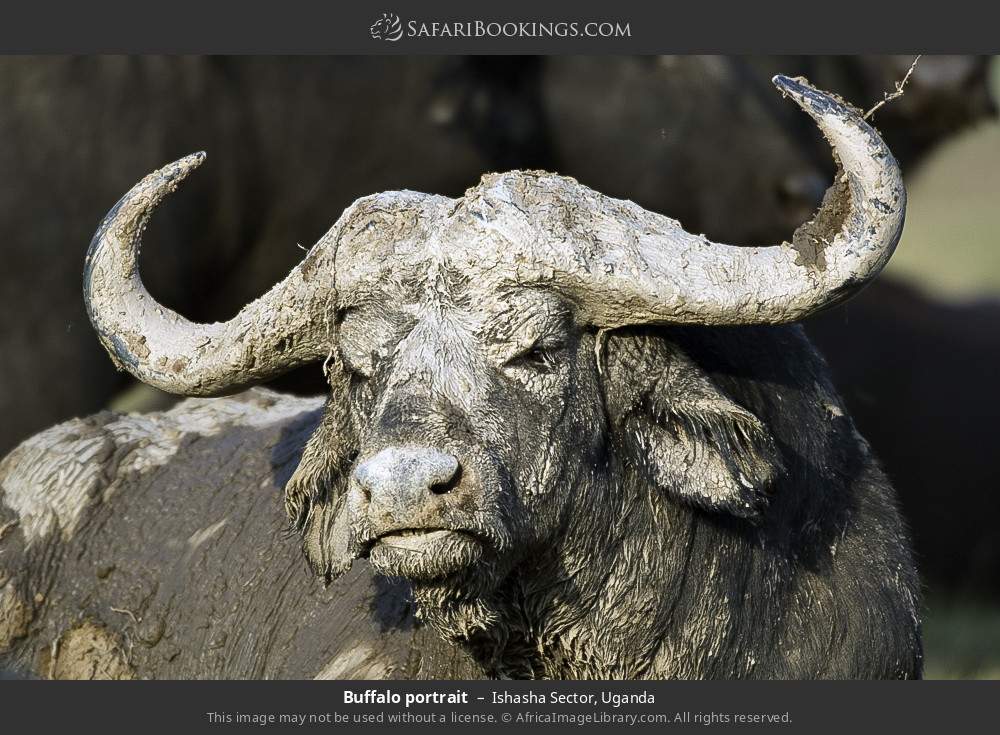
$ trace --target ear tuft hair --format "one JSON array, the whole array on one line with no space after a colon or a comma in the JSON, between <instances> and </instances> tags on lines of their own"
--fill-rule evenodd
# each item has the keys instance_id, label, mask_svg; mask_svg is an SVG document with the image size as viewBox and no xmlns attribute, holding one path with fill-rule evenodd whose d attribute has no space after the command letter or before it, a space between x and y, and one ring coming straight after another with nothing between
<instances>
[{"instance_id":1,"label":"ear tuft hair","mask_svg":"<svg viewBox=\"0 0 1000 735\"><path fill-rule=\"evenodd\" d=\"M648 334L627 332L613 336L609 344L605 395L621 437L633 447L628 456L633 456L657 487L678 500L706 510L756 520L767 506L771 484L784 470L771 433L755 415L725 395L690 357L665 338Z\"/></svg>"}]
</instances>

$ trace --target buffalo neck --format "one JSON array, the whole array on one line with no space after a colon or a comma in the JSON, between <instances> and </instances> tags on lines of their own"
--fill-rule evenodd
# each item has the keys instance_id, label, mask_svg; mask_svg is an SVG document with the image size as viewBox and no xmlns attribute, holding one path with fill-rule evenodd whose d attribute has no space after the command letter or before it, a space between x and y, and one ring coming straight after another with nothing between
<instances>
[{"instance_id":1,"label":"buffalo neck","mask_svg":"<svg viewBox=\"0 0 1000 735\"><path fill-rule=\"evenodd\" d=\"M493 624L459 640L492 675L507 677L582 679L640 678L665 675L657 666L673 617L672 594L685 585L686 559L696 527L693 514L656 495L631 472L609 466L608 471L577 486L578 506L596 509L591 513L569 513L558 543L539 548L513 572L492 598Z\"/></svg>"}]
</instances>

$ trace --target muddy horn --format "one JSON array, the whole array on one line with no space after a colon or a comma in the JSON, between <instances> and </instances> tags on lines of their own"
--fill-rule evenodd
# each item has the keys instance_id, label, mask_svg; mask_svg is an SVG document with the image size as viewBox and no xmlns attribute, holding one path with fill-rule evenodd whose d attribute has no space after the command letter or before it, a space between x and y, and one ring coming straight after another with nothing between
<instances>
[{"instance_id":1,"label":"muddy horn","mask_svg":"<svg viewBox=\"0 0 1000 735\"><path fill-rule=\"evenodd\" d=\"M166 166L144 178L123 197L102 222L91 243L84 272L84 297L91 322L116 365L144 382L171 393L194 396L224 395L273 377L298 366L325 357L328 349L325 301L333 298L332 269L319 262L332 258L332 233L318 243L301 264L267 293L243 308L235 317L223 323L196 324L156 302L145 289L138 272L137 259L142 232L155 206L206 158L204 153L195 153Z\"/></svg>"},{"instance_id":2,"label":"muddy horn","mask_svg":"<svg viewBox=\"0 0 1000 735\"><path fill-rule=\"evenodd\" d=\"M567 270L562 286L575 296L589 322L605 328L639 323L740 324L790 323L847 298L873 279L888 262L902 231L906 198L898 164L876 131L863 120L859 112L832 95L816 90L803 80L778 75L772 82L812 117L833 148L839 171L816 215L795 232L790 243L758 247L739 247L716 243L683 230L678 223L625 201L616 216L619 231L629 233L625 241L608 241L581 258L587 267Z\"/></svg>"}]
</instances>

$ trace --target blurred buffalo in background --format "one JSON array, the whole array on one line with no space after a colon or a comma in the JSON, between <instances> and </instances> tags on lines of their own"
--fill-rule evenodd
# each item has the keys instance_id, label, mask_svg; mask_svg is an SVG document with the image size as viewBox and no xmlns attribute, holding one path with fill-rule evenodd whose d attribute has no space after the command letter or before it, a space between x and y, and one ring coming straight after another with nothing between
<instances>
[{"instance_id":1,"label":"blurred buffalo in background","mask_svg":"<svg viewBox=\"0 0 1000 735\"><path fill-rule=\"evenodd\" d=\"M194 150L208 150L210 160L182 196L167 201L148 237L141 268L155 297L197 321L225 319L281 278L354 198L383 190L405 188L457 197L487 170L540 167L576 177L588 186L679 218L686 228L722 241L752 244L785 238L815 210L835 167L807 117L774 96L769 79L775 73L800 74L858 104L874 105L905 76L911 57L365 57L42 57L0 58L0 213L5 259L0 275L0 411L0 454L45 426L104 407L131 382L111 365L88 324L80 291L84 252L99 220L121 194L145 173ZM935 584L1000 595L1000 547L990 527L1000 501L990 449L992 416L1000 413L1000 394L992 381L999 307L942 305L883 278L858 298L805 325L830 363L854 418L885 464L911 521L923 572ZM908 173L935 144L996 112L987 83L988 59L972 57L924 57L900 97L875 112L874 121ZM294 372L274 387L314 394L325 388L319 369ZM133 406L164 405L147 397Z\"/></svg>"}]
</instances>

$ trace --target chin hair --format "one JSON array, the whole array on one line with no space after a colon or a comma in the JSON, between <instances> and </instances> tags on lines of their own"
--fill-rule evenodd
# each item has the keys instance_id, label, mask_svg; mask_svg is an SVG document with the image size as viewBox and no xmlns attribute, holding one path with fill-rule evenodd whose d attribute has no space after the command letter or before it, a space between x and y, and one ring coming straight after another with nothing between
<instances>
[{"instance_id":1,"label":"chin hair","mask_svg":"<svg viewBox=\"0 0 1000 735\"><path fill-rule=\"evenodd\" d=\"M496 678L526 679L537 678L545 674L545 667L539 656L539 651L526 634L525 624L517 610L504 593L496 590L484 595L473 597L457 597L444 587L419 586L413 588L419 618L428 625L441 637L463 647L483 668L487 675Z\"/></svg>"},{"instance_id":2,"label":"chin hair","mask_svg":"<svg viewBox=\"0 0 1000 735\"><path fill-rule=\"evenodd\" d=\"M417 604L418 616L435 630L442 638L459 643L467 643L474 639L496 632L504 624L505 616L493 595L470 597L466 595L455 596L444 585L415 585L413 589L414 599Z\"/></svg>"},{"instance_id":3,"label":"chin hair","mask_svg":"<svg viewBox=\"0 0 1000 735\"><path fill-rule=\"evenodd\" d=\"M500 568L495 559L484 559L464 570L444 579L430 582L410 581L419 616L442 637L457 642L465 642L503 628L508 616L505 609L510 604L501 602L505 597L498 592L510 570Z\"/></svg>"}]
</instances>

